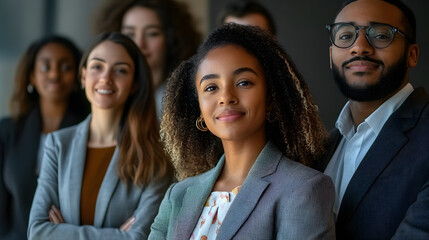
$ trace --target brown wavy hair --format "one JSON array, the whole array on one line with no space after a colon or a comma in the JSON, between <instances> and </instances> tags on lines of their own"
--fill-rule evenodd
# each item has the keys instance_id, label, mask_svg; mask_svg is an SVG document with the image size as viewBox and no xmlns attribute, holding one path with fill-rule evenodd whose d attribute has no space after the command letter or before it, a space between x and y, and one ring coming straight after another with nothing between
<instances>
[{"instance_id":1,"label":"brown wavy hair","mask_svg":"<svg viewBox=\"0 0 429 240\"><path fill-rule=\"evenodd\" d=\"M56 43L62 45L72 53L75 68L74 70L76 74L74 86L69 98L69 110L78 113L82 113L82 117L89 113L89 104L83 92L80 88L79 80L77 77L79 71L78 68L81 56L81 52L72 41L67 38L60 36L54 35L44 37L33 42L24 53L19 62L16 71L14 82L14 87L11 99L10 100L10 109L12 118L16 120L20 117L24 116L30 113L32 109L38 106L40 97L35 87L32 93L27 91L27 87L30 83L30 75L34 72L36 59L37 55L43 47L51 43Z\"/></svg>"},{"instance_id":2,"label":"brown wavy hair","mask_svg":"<svg viewBox=\"0 0 429 240\"><path fill-rule=\"evenodd\" d=\"M190 13L188 7L185 3L172 0L110 0L100 7L98 14L96 14L94 24L94 29L96 33L111 31L121 32L123 18L126 12L133 7L140 6L154 10L157 14L161 22L163 31L166 37L166 64L163 79L166 79L173 70L184 60L192 56L196 51L202 40L202 36L195 26L193 17Z\"/></svg>"},{"instance_id":3,"label":"brown wavy hair","mask_svg":"<svg viewBox=\"0 0 429 240\"><path fill-rule=\"evenodd\" d=\"M126 183L132 182L138 186L143 186L160 179L166 175L173 175L172 165L164 151L162 142L160 140L158 122L156 114L150 71L146 61L144 57L132 40L126 36L116 32L99 34L94 41L85 52L80 64L80 69L86 68L87 60L92 50L102 42L109 41L123 46L135 64L134 81L134 92L128 98L125 105L120 125L120 133L118 137L119 149L119 160L117 168L118 175L121 180Z\"/></svg>"},{"instance_id":4,"label":"brown wavy hair","mask_svg":"<svg viewBox=\"0 0 429 240\"><path fill-rule=\"evenodd\" d=\"M220 46L231 45L239 45L258 60L264 72L267 83L267 102L269 111L270 121L266 121L266 127L267 137L288 157L293 160L310 166L324 151L324 144L326 140L327 134L320 121L317 106L314 104L307 86L291 59L277 41L267 33L255 27L238 25L231 23L222 26L210 34L200 47L196 55L181 64L172 74L167 84L164 108L164 114L161 124L161 138L165 142L167 151L170 155L177 172L178 179L182 179L202 173L215 166L223 152L221 140L208 131L204 132L200 131L195 127L195 121L200 115L199 103L195 85L195 76L201 62L210 50Z\"/></svg>"}]
</instances>

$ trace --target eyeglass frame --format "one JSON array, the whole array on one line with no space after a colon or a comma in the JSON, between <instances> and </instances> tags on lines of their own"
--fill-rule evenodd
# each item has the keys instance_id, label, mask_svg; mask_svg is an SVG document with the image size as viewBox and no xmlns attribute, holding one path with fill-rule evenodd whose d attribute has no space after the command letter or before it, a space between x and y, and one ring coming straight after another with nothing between
<instances>
[{"instance_id":1,"label":"eyeglass frame","mask_svg":"<svg viewBox=\"0 0 429 240\"><path fill-rule=\"evenodd\" d=\"M342 49L345 49L350 47L353 46L359 36L359 30L361 29L365 29L365 35L366 39L371 46L377 49L382 49L386 48L391 45L394 39L394 34L398 33L411 43L414 43L414 41L404 33L396 27L383 23L378 23L372 24L368 26L358 26L352 23L348 22L339 22L337 23L336 23L325 25L326 30L327 29L331 43L335 46ZM368 29L378 25L381 25L390 27L393 32L393 36L390 42L387 46L381 48L379 47L374 46L369 38L368 31ZM355 38L349 46L345 47L341 47L335 44L334 40L332 39L332 35L331 30L332 32L333 27L340 24L353 26L355 29Z\"/></svg>"}]
</instances>

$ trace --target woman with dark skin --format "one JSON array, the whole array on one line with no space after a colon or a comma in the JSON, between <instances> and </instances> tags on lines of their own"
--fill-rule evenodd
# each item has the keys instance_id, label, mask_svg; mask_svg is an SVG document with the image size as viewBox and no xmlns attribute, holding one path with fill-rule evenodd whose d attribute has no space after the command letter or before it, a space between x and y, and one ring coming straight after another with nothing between
<instances>
[{"instance_id":1,"label":"woman with dark skin","mask_svg":"<svg viewBox=\"0 0 429 240\"><path fill-rule=\"evenodd\" d=\"M89 106L79 86L77 71L81 53L71 41L65 38L57 36L51 36L36 41L26 50L19 63L15 77L15 84L10 104L12 116L1 120L0 125L0 239L26 239L26 232L31 204L36 187L43 153L43 145L46 134L62 128L77 124L85 118L89 112Z\"/></svg>"},{"instance_id":2,"label":"woman with dark skin","mask_svg":"<svg viewBox=\"0 0 429 240\"><path fill-rule=\"evenodd\" d=\"M162 109L162 99L164 95L166 79L179 64L182 61L192 56L195 52L202 39L201 35L196 28L194 22L193 18L189 12L186 4L175 0L110 0L100 10L95 23L95 32L112 31L121 32L133 39L145 57L151 70L152 77L158 116L161 117Z\"/></svg>"},{"instance_id":3,"label":"woman with dark skin","mask_svg":"<svg viewBox=\"0 0 429 240\"><path fill-rule=\"evenodd\" d=\"M169 160L166 156L160 139L149 70L146 61L132 40L122 34L114 32L100 34L86 51L81 62L81 82L91 106L91 115L78 125L48 135L42 168L30 215L28 234L30 239L145 239L149 233L149 227L157 213L160 202L173 177L173 173Z\"/></svg>"},{"instance_id":4,"label":"woman with dark skin","mask_svg":"<svg viewBox=\"0 0 429 240\"><path fill-rule=\"evenodd\" d=\"M326 133L322 126L306 85L293 63L278 43L267 32L255 27L227 23L213 32L202 45L195 56L181 64L173 73L168 81L163 118L161 124L161 134L181 181L171 186L165 196L151 229L150 239L334 239L335 235L333 210L334 188L330 178L306 166L317 160L323 152Z\"/></svg>"}]
</instances>

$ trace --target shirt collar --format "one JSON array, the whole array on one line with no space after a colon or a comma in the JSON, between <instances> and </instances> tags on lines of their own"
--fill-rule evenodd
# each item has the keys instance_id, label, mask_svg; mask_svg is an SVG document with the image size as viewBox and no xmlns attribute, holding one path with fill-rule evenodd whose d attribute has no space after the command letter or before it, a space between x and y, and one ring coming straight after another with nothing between
<instances>
[{"instance_id":1,"label":"shirt collar","mask_svg":"<svg viewBox=\"0 0 429 240\"><path fill-rule=\"evenodd\" d=\"M369 116L365 120L375 133L378 135L385 123L393 112L395 112L406 99L414 90L414 89L410 83L409 83L403 87L403 88L390 98L387 100Z\"/></svg>"},{"instance_id":2,"label":"shirt collar","mask_svg":"<svg viewBox=\"0 0 429 240\"><path fill-rule=\"evenodd\" d=\"M390 98L387 100L369 116L365 120L366 124L378 135L387 120L394 111L396 111L414 90L414 89L410 83L407 83L403 88ZM348 139L352 137L355 131L349 105L351 103L348 101L343 108L336 122L335 127L339 130L342 135Z\"/></svg>"}]
</instances>

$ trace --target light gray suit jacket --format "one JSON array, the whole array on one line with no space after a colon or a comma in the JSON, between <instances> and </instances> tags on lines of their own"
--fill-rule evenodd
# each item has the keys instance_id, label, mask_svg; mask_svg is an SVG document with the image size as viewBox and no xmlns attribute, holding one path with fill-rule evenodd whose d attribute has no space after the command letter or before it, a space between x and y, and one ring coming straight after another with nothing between
<instances>
[{"instance_id":1,"label":"light gray suit jacket","mask_svg":"<svg viewBox=\"0 0 429 240\"><path fill-rule=\"evenodd\" d=\"M330 178L315 170L309 168L299 163L290 160L284 156L273 143L268 142L258 157L250 171L229 210L218 232L217 239L291 239L295 240L304 239L335 239L335 233L333 207L335 193L333 184ZM215 168L203 174L186 179L171 186L167 192L161 204L159 213L151 227L150 239L189 239L196 225L206 201L223 167L225 160L223 156Z\"/></svg>"},{"instance_id":2,"label":"light gray suit jacket","mask_svg":"<svg viewBox=\"0 0 429 240\"><path fill-rule=\"evenodd\" d=\"M127 186L119 179L116 170L118 159L118 148L116 148L100 188L97 199L93 226L80 226L80 204L82 180L86 156L87 142L89 126L91 115L86 120L78 125L58 131L48 135L45 146L45 153L38 183L30 214L28 233L29 239L60 239L64 240L89 239L146 239L149 233L150 226L158 211L159 205L172 179L169 175L161 181L141 188L131 184ZM48 213L52 204L60 208L65 223L56 225L49 222ZM136 221L128 232L119 231L119 227L131 216L136 216Z\"/></svg>"}]
</instances>

